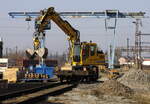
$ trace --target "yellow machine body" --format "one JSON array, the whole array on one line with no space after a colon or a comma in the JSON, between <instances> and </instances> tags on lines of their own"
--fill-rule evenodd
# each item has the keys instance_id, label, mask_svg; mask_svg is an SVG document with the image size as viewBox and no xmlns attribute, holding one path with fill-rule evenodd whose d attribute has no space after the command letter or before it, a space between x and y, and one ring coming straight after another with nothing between
<instances>
[{"instance_id":1,"label":"yellow machine body","mask_svg":"<svg viewBox=\"0 0 150 104\"><path fill-rule=\"evenodd\" d=\"M74 60L73 59L72 63L73 66L80 65L86 66L89 65L105 65L105 54L101 51L99 50L96 43L88 42L90 43L86 42L82 42L80 46L81 50L80 48L80 61L78 62Z\"/></svg>"}]
</instances>

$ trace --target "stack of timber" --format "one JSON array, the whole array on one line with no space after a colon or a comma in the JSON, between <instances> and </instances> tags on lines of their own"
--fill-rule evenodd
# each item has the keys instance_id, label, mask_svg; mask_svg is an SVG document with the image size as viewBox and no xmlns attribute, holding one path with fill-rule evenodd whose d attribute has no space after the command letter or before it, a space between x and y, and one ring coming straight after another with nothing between
<instances>
[{"instance_id":1,"label":"stack of timber","mask_svg":"<svg viewBox=\"0 0 150 104\"><path fill-rule=\"evenodd\" d=\"M13 82L14 83L18 81L20 79L24 78L25 72L24 70L19 70L19 68L7 68L3 74L3 79L8 80L8 84L9 83Z\"/></svg>"}]
</instances>

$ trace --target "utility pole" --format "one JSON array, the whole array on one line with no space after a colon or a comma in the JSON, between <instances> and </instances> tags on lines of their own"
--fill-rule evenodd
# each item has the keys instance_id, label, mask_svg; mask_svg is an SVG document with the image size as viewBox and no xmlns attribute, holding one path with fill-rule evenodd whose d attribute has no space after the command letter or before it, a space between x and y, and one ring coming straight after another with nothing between
<instances>
[{"instance_id":1,"label":"utility pole","mask_svg":"<svg viewBox=\"0 0 150 104\"><path fill-rule=\"evenodd\" d=\"M129 58L129 38L127 38L127 58Z\"/></svg>"},{"instance_id":2,"label":"utility pole","mask_svg":"<svg viewBox=\"0 0 150 104\"><path fill-rule=\"evenodd\" d=\"M141 69L141 60L140 62L141 58L141 48L140 50L141 45L140 42L141 44L141 35L140 37L141 31L139 31L139 28L141 24L141 19L135 19L137 20L133 22L135 25L136 26L135 31L135 47L134 52L135 50L134 54L135 60L135 67L139 69L140 67Z\"/></svg>"},{"instance_id":3,"label":"utility pole","mask_svg":"<svg viewBox=\"0 0 150 104\"><path fill-rule=\"evenodd\" d=\"M4 57L3 56L3 40L0 36L0 58Z\"/></svg>"},{"instance_id":4,"label":"utility pole","mask_svg":"<svg viewBox=\"0 0 150 104\"><path fill-rule=\"evenodd\" d=\"M8 59L8 48L6 48L6 56Z\"/></svg>"},{"instance_id":5,"label":"utility pole","mask_svg":"<svg viewBox=\"0 0 150 104\"><path fill-rule=\"evenodd\" d=\"M116 40L116 34L117 20L119 16L117 15L119 15L119 11L118 10L110 11L112 10L108 11L110 10L106 11L105 15L106 14L107 17L110 13L114 13L115 16L112 20L115 22L113 24L109 23L112 25L110 27L108 24L109 21L110 23L111 18L106 18L105 21L105 27L106 31L109 30L113 30L113 38L110 44L110 52L108 52L108 60L109 58L108 63L108 67L109 69L113 69L114 67L115 62L114 64L115 56L116 42L115 44Z\"/></svg>"},{"instance_id":6,"label":"utility pole","mask_svg":"<svg viewBox=\"0 0 150 104\"><path fill-rule=\"evenodd\" d=\"M16 47L16 52L15 52L17 56L18 52L18 47L16 45L15 49Z\"/></svg>"},{"instance_id":7,"label":"utility pole","mask_svg":"<svg viewBox=\"0 0 150 104\"><path fill-rule=\"evenodd\" d=\"M138 50L139 54L138 52L139 56L139 67L138 65L139 69L142 69L142 56L141 55L142 49L141 42L142 44L141 40L142 42L141 35L142 37L141 32L140 30L139 33L139 52Z\"/></svg>"},{"instance_id":8,"label":"utility pole","mask_svg":"<svg viewBox=\"0 0 150 104\"><path fill-rule=\"evenodd\" d=\"M129 69L129 38L127 38L127 65Z\"/></svg>"},{"instance_id":9,"label":"utility pole","mask_svg":"<svg viewBox=\"0 0 150 104\"><path fill-rule=\"evenodd\" d=\"M142 59L141 52L145 50L143 48L142 50L142 45L140 44L144 43L148 43L149 45L149 42L142 42L142 36L150 36L150 34L146 33L148 34L144 33L141 33L141 30L139 33L139 54L138 52L140 60L139 61L139 68L142 69Z\"/></svg>"}]
</instances>

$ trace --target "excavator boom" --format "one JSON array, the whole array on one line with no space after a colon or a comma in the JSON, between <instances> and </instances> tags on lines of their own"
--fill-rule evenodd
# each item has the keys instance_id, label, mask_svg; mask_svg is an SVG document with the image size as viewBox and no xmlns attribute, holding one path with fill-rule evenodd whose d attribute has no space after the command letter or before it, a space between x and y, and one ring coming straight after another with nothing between
<instances>
[{"instance_id":1,"label":"excavator boom","mask_svg":"<svg viewBox=\"0 0 150 104\"><path fill-rule=\"evenodd\" d=\"M69 40L74 41L80 41L79 32L79 31L73 28L67 21L63 20L57 12L56 13L53 7L48 8L46 11L41 11L42 17L41 15L38 19L37 17L37 20L40 20L40 24L37 25L39 25L38 28L39 26L38 30L39 32L43 32L44 31L44 27L50 22L47 22L51 20L57 24L58 27L59 25L59 27L65 34L69 36Z\"/></svg>"}]
</instances>

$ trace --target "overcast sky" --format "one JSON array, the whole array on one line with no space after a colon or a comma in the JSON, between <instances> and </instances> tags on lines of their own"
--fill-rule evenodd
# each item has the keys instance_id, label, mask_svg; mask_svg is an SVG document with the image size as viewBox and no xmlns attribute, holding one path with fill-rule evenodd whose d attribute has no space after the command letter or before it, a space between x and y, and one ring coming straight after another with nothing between
<instances>
[{"instance_id":1,"label":"overcast sky","mask_svg":"<svg viewBox=\"0 0 150 104\"><path fill-rule=\"evenodd\" d=\"M150 17L150 5L149 7L150 1L148 0L1 0L0 7L0 35L3 39L4 43L4 49L7 48L13 48L17 46L18 46L18 49L24 50L27 48L32 48L32 37L34 30L34 23L32 22L29 23L24 21L24 18L20 18L12 19L12 18L8 16L8 12L21 11L39 11L42 9L50 7L55 7L55 10L59 12L66 11L103 11L107 9L117 9L122 12L137 12L141 11L146 12ZM107 50L109 44L112 39L113 32L111 31L106 32L105 29L104 24L104 20L102 19L92 18L73 19L65 18L74 28L80 31L82 41L88 41L93 40L93 42L97 42L100 47L105 50ZM60 53L67 50L68 42L67 43L67 38L63 32L53 23L52 24L52 29L46 32L46 46L49 50L49 52L54 52L58 51ZM134 42L134 37L135 27L133 23L134 19L119 19L117 23L117 33L116 44L117 46L121 46L126 45L126 39L129 38L132 45ZM150 19L143 19L142 22L143 22L143 26L141 30L145 33L150 33ZM149 41L149 36L147 39L143 38L144 41Z\"/></svg>"}]
</instances>

